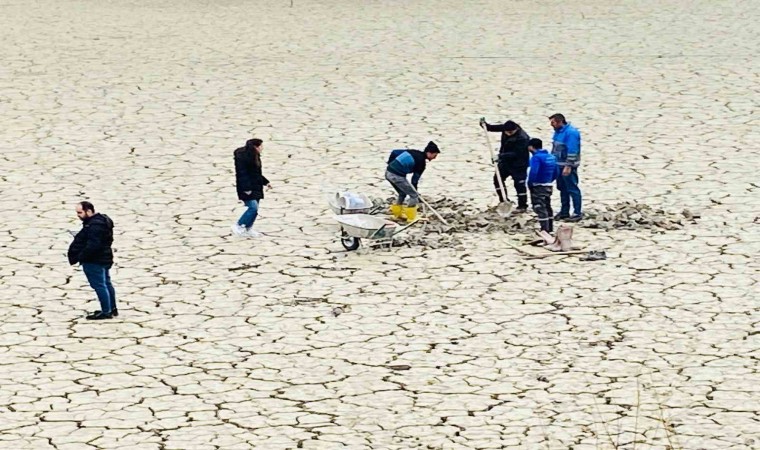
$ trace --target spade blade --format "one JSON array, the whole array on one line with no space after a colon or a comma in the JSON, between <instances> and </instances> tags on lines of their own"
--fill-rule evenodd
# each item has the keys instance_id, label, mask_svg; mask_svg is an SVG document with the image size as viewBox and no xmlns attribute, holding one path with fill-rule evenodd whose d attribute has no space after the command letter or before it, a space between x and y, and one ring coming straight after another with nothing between
<instances>
[{"instance_id":1,"label":"spade blade","mask_svg":"<svg viewBox=\"0 0 760 450\"><path fill-rule=\"evenodd\" d=\"M496 210L497 214L503 218L505 218L509 217L512 211L512 203L508 202L502 202L497 206Z\"/></svg>"}]
</instances>

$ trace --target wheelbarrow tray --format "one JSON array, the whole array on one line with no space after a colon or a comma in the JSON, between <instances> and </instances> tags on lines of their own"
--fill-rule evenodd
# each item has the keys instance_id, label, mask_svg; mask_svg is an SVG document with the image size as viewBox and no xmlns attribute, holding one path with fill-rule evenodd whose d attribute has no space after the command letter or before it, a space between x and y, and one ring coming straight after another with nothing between
<instances>
[{"instance_id":1,"label":"wheelbarrow tray","mask_svg":"<svg viewBox=\"0 0 760 450\"><path fill-rule=\"evenodd\" d=\"M395 234L397 226L396 223L377 216L373 216L368 214L344 214L333 217L340 224L343 231L349 236L357 238L372 239L390 238Z\"/></svg>"}]
</instances>

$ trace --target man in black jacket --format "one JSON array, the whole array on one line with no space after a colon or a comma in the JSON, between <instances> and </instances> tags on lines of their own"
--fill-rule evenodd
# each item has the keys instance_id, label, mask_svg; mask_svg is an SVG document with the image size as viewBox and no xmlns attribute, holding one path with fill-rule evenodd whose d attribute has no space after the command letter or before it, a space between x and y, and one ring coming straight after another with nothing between
<instances>
[{"instance_id":1,"label":"man in black jacket","mask_svg":"<svg viewBox=\"0 0 760 450\"><path fill-rule=\"evenodd\" d=\"M249 139L245 146L235 150L234 159L236 178L236 188L238 197L245 205L247 209L240 218L232 227L232 233L237 236L246 237L260 237L263 235L252 228L258 214L259 204L264 197L264 186L271 190L271 185L269 181L262 173L261 153L263 149L263 141L259 139Z\"/></svg>"},{"instance_id":2,"label":"man in black jacket","mask_svg":"<svg viewBox=\"0 0 760 450\"><path fill-rule=\"evenodd\" d=\"M90 285L95 291L102 309L87 316L87 320L99 320L110 319L118 314L115 292L111 282L109 271L113 264L113 252L111 247L113 242L113 221L107 216L96 212L91 202L83 201L76 205L76 214L83 224L82 228L76 235L68 250L68 259L71 266L80 263Z\"/></svg>"},{"instance_id":3,"label":"man in black jacket","mask_svg":"<svg viewBox=\"0 0 760 450\"><path fill-rule=\"evenodd\" d=\"M501 132L501 145L498 157L498 168L502 178L502 183L508 177L512 177L518 200L517 212L525 212L528 206L527 197L527 189L525 184L529 162L529 156L528 145L530 137L519 125L511 120L499 125L493 125L486 123L485 118L480 118L480 126L491 132ZM495 173L493 181L500 202L505 202Z\"/></svg>"}]
</instances>

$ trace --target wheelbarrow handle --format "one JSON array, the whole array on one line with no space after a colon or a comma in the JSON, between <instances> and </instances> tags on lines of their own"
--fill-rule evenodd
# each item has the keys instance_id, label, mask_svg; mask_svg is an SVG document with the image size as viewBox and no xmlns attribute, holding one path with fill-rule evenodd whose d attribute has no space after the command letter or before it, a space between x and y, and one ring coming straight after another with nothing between
<instances>
[{"instance_id":1,"label":"wheelbarrow handle","mask_svg":"<svg viewBox=\"0 0 760 450\"><path fill-rule=\"evenodd\" d=\"M373 239L379 234L386 228L387 224L384 224L372 234L369 238L370 240Z\"/></svg>"},{"instance_id":2,"label":"wheelbarrow handle","mask_svg":"<svg viewBox=\"0 0 760 450\"><path fill-rule=\"evenodd\" d=\"M393 236L394 236L404 231L414 225L420 221L420 219L417 219L410 223L409 223L406 225L397 229L393 232Z\"/></svg>"}]
</instances>

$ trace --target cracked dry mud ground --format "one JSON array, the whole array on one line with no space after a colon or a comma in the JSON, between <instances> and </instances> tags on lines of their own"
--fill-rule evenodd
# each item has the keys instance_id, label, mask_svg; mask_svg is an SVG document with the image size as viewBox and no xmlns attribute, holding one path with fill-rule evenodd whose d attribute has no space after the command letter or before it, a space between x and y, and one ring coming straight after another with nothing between
<instances>
[{"instance_id":1,"label":"cracked dry mud ground","mask_svg":"<svg viewBox=\"0 0 760 450\"><path fill-rule=\"evenodd\" d=\"M0 3L0 204L4 213L0 249L0 448L16 449L411 449L562 449L635 448L738 449L758 448L760 389L758 370L758 250L758 71L755 3L718 1L518 2L508 8L498 1L341 2L335 1L229 1L209 2L8 0ZM487 153L476 119L516 119L534 136L550 141L547 114L562 112L584 133L582 185L589 208L634 201L669 210L700 211L702 219L673 231L577 229L577 240L608 250L608 261L584 263L572 258L525 261L504 243L505 235L469 234L456 247L343 253L322 194L337 184L385 198L391 192L381 175L389 149L436 140L444 151L422 178L422 193L434 199L444 196L483 210L493 201ZM70 239L63 231L78 228L72 204L87 197L117 222L117 263L113 275L123 315L109 323L88 323L81 318L97 305L80 271L70 268L62 255ZM255 242L228 238L229 225L241 213L232 187L231 152L253 134L266 140L265 170L275 187L262 204L260 228L273 236Z\"/></svg>"}]
</instances>

